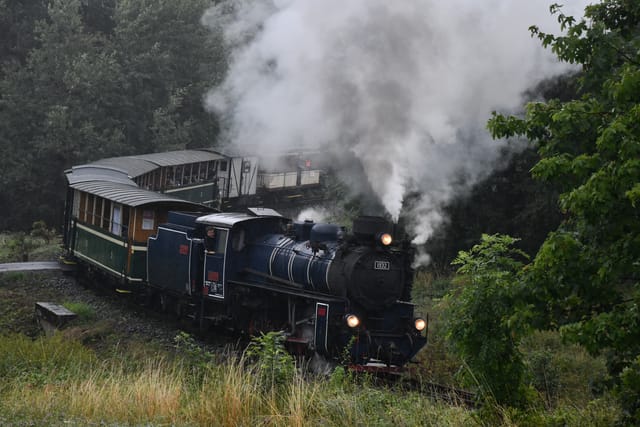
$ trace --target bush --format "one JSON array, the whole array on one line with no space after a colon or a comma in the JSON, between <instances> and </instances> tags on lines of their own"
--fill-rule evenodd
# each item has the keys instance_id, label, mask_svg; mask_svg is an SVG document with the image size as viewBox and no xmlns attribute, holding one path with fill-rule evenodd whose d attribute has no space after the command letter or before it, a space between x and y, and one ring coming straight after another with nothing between
<instances>
[{"instance_id":1,"label":"bush","mask_svg":"<svg viewBox=\"0 0 640 427\"><path fill-rule=\"evenodd\" d=\"M43 221L39 221L33 224L33 228L29 234L22 232L9 233L0 235L0 262L26 262L32 260L48 260L55 259L60 250L59 245L59 237L53 229L47 229Z\"/></svg>"},{"instance_id":2,"label":"bush","mask_svg":"<svg viewBox=\"0 0 640 427\"><path fill-rule=\"evenodd\" d=\"M475 246L468 252L461 251L454 262L460 275L459 288L449 293L445 299L450 308L447 314L447 325L448 337L458 355L466 362L469 368L464 374L467 384L479 386L481 396L488 400L495 400L499 404L522 406L526 403L529 392L524 382L525 368L517 345L524 328L518 321L518 303L517 296L518 276L523 264L519 259L527 259L526 254L519 250L512 248L517 239L500 235L483 235L481 243Z\"/></svg>"},{"instance_id":3,"label":"bush","mask_svg":"<svg viewBox=\"0 0 640 427\"><path fill-rule=\"evenodd\" d=\"M44 240L45 244L48 244L57 237L55 229L48 229L45 222L40 220L33 223L31 231L30 236L36 239L40 239Z\"/></svg>"},{"instance_id":4,"label":"bush","mask_svg":"<svg viewBox=\"0 0 640 427\"><path fill-rule=\"evenodd\" d=\"M41 384L46 381L51 381L57 378L64 378L92 365L96 361L94 353L75 340L68 340L58 334L50 338L40 338L32 340L23 335L12 334L5 336L0 336L0 378L20 378L29 384Z\"/></svg>"},{"instance_id":5,"label":"bush","mask_svg":"<svg viewBox=\"0 0 640 427\"><path fill-rule=\"evenodd\" d=\"M606 367L606 360L602 357L593 357L580 345L563 343L560 333L556 331L538 331L525 338L520 345L520 350L524 356L524 360L530 372L532 384L543 396L547 408L556 408L563 405L586 406L604 388L604 384L609 380Z\"/></svg>"},{"instance_id":6,"label":"bush","mask_svg":"<svg viewBox=\"0 0 640 427\"><path fill-rule=\"evenodd\" d=\"M625 411L627 421L629 425L640 425L640 357L637 357L635 361L626 368L623 371L620 376L621 381L617 389L617 393L621 402L622 406Z\"/></svg>"},{"instance_id":7,"label":"bush","mask_svg":"<svg viewBox=\"0 0 640 427\"><path fill-rule=\"evenodd\" d=\"M28 262L30 253L38 247L38 242L34 239L23 232L18 232L12 234L5 239L2 252L3 260L5 262Z\"/></svg>"},{"instance_id":8,"label":"bush","mask_svg":"<svg viewBox=\"0 0 640 427\"><path fill-rule=\"evenodd\" d=\"M282 332L272 331L267 333L263 333L259 336L253 338L246 350L245 355L249 361L255 363L261 379L261 383L266 389L270 389L290 383L293 378L295 371L295 363L293 357L286 350L284 345L285 341L285 337Z\"/></svg>"}]
</instances>

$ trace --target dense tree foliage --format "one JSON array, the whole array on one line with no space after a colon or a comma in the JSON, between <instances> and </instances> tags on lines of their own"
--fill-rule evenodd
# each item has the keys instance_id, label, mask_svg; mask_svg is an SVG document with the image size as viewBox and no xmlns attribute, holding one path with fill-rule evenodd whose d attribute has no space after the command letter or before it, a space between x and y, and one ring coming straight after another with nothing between
<instances>
[{"instance_id":1,"label":"dense tree foliage","mask_svg":"<svg viewBox=\"0 0 640 427\"><path fill-rule=\"evenodd\" d=\"M559 202L565 217L558 229L547 237L532 263L522 269L517 286L504 284L512 299L512 313L503 312L501 300L488 301L484 311L497 311L501 318L518 319L538 328L561 328L565 336L584 345L592 352L606 355L611 373L620 377L618 385L621 398L634 422L640 422L640 373L638 359L640 350L640 3L632 0L606 0L586 8L584 19L578 20L562 14L559 6L552 6L564 33L561 37L543 33L533 26L531 31L562 60L582 66L578 82L579 96L572 100L555 100L528 104L525 117L495 115L488 125L495 137L524 136L535 143L540 159L531 171L536 178L556 187L561 192ZM468 319L459 313L458 322L485 324L487 318L467 312ZM469 337L458 337L459 345L469 345ZM477 257L480 261L488 256L486 247ZM494 265L493 276L506 269ZM493 346L495 342L488 340L486 346Z\"/></svg>"},{"instance_id":2,"label":"dense tree foliage","mask_svg":"<svg viewBox=\"0 0 640 427\"><path fill-rule=\"evenodd\" d=\"M16 65L24 64L28 53L35 45L34 30L35 23L45 17L47 10L46 3L41 0L0 0L0 67L0 75L5 72L4 68Z\"/></svg>"},{"instance_id":3,"label":"dense tree foliage","mask_svg":"<svg viewBox=\"0 0 640 427\"><path fill-rule=\"evenodd\" d=\"M0 34L6 35L0 46L0 174L0 204L12 207L0 217L0 228L27 228L34 220L43 219L49 224L58 225L64 196L64 179L62 171L74 165L104 157L211 144L217 132L217 120L202 107L202 96L223 74L224 62L217 37L200 24L200 18L210 4L209 0L192 0L177 2L165 0L81 2L77 0L27 1L0 0Z\"/></svg>"}]
</instances>

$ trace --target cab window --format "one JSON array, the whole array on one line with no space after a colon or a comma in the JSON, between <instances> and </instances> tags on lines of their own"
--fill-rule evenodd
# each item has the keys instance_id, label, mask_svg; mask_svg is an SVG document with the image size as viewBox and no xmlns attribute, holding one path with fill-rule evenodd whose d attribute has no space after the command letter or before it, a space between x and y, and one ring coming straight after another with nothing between
<instances>
[{"instance_id":1,"label":"cab window","mask_svg":"<svg viewBox=\"0 0 640 427\"><path fill-rule=\"evenodd\" d=\"M232 242L231 242L233 250L238 252L242 250L245 246L245 232L243 228L237 228L239 229L235 229L233 234L232 235Z\"/></svg>"},{"instance_id":2,"label":"cab window","mask_svg":"<svg viewBox=\"0 0 640 427\"><path fill-rule=\"evenodd\" d=\"M207 253L211 253L224 254L226 249L228 234L228 229L219 228L212 226L208 226L205 230L204 243L205 249Z\"/></svg>"}]
</instances>

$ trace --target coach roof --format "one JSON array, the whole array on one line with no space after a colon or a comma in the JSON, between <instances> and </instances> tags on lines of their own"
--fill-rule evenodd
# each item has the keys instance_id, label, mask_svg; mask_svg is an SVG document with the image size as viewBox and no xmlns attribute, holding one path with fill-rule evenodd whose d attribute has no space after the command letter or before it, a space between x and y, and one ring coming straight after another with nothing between
<instances>
[{"instance_id":1,"label":"coach roof","mask_svg":"<svg viewBox=\"0 0 640 427\"><path fill-rule=\"evenodd\" d=\"M85 181L73 184L69 184L71 188L101 197L108 200L128 206L136 207L148 204L166 203L175 205L199 207L207 211L211 209L203 205L163 194L150 191L131 185L118 182L96 181Z\"/></svg>"},{"instance_id":2,"label":"coach roof","mask_svg":"<svg viewBox=\"0 0 640 427\"><path fill-rule=\"evenodd\" d=\"M195 220L198 223L228 227L233 227L235 224L247 221L256 220L262 218L284 218L277 211L267 208L248 208L246 213L228 212L218 213L214 213L199 217Z\"/></svg>"},{"instance_id":3,"label":"coach roof","mask_svg":"<svg viewBox=\"0 0 640 427\"><path fill-rule=\"evenodd\" d=\"M206 149L198 150L183 150L158 153L117 157L102 159L92 163L82 166L99 166L123 171L133 178L143 175L160 167L175 166L215 160L225 159L226 157L216 152Z\"/></svg>"}]
</instances>

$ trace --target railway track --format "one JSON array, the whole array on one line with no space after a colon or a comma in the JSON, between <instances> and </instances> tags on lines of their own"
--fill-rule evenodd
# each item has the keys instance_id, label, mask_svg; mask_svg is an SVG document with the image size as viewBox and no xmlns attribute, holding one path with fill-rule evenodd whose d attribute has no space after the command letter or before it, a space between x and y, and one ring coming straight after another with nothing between
<instances>
[{"instance_id":1,"label":"railway track","mask_svg":"<svg viewBox=\"0 0 640 427\"><path fill-rule=\"evenodd\" d=\"M475 393L445 385L428 382L423 383L413 380L409 383L415 383L418 391L430 395L434 400L443 401L451 405L462 406L472 409L477 409L479 405Z\"/></svg>"},{"instance_id":2,"label":"railway track","mask_svg":"<svg viewBox=\"0 0 640 427\"><path fill-rule=\"evenodd\" d=\"M391 388L400 391L410 391L415 392L429 396L434 400L446 403L450 405L461 406L471 409L476 409L480 407L476 393L450 386L421 380L417 378L400 376L400 374L390 374L376 377L374 383L378 385Z\"/></svg>"}]
</instances>

